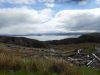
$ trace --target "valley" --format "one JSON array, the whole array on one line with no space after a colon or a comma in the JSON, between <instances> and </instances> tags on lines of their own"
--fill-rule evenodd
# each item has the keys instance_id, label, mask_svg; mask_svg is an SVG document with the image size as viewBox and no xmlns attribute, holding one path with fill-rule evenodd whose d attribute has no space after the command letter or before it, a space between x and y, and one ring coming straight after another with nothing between
<instances>
[{"instance_id":1,"label":"valley","mask_svg":"<svg viewBox=\"0 0 100 75\"><path fill-rule=\"evenodd\" d=\"M0 74L4 75L13 74L18 74L23 73L20 75L24 75L25 71L27 73L26 75L34 75L32 74L39 75L89 75L99 75L100 73L100 62L99 60L100 56L99 51L100 53L100 46L99 39L98 37L94 38L97 40L95 41L93 40L89 41L89 39L90 37L87 38L87 36L81 39L75 38L75 40L77 39L78 41L76 44L74 40L66 39L61 40L49 41L40 41L32 39L25 38L19 37L7 37L2 36L0 40ZM93 73L89 70L94 71L94 74L91 74ZM93 36L92 39L94 39ZM85 42L82 41L85 40ZM87 73L86 71L87 68ZM65 42L63 41L65 40ZM8 41L5 41L6 40ZM68 41L70 42L67 42ZM53 43L54 42L56 43Z\"/></svg>"}]
</instances>

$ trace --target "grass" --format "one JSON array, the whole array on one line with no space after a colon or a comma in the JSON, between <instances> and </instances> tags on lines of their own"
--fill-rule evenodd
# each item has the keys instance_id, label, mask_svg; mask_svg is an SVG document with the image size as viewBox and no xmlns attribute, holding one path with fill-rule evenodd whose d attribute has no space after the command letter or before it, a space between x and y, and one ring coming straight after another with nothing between
<instances>
[{"instance_id":1,"label":"grass","mask_svg":"<svg viewBox=\"0 0 100 75\"><path fill-rule=\"evenodd\" d=\"M92 68L82 67L80 70L82 75L100 75L100 70L97 70Z\"/></svg>"},{"instance_id":2,"label":"grass","mask_svg":"<svg viewBox=\"0 0 100 75\"><path fill-rule=\"evenodd\" d=\"M31 58L31 57L29 58L25 57L27 58L23 58L19 56L10 55L7 53L0 53L0 75L56 75L54 74L61 75L80 75L80 72L79 72L77 67L68 63L62 59L58 59L52 58L52 57L48 59L38 58Z\"/></svg>"},{"instance_id":3,"label":"grass","mask_svg":"<svg viewBox=\"0 0 100 75\"><path fill-rule=\"evenodd\" d=\"M40 73L36 73L24 71L20 71L14 72L2 71L1 73L0 71L0 75L44 75ZM49 74L52 75L58 75L55 73L51 73L53 74Z\"/></svg>"},{"instance_id":4,"label":"grass","mask_svg":"<svg viewBox=\"0 0 100 75\"><path fill-rule=\"evenodd\" d=\"M42 73L42 72L29 72L30 71L20 70L20 71L16 71L15 73L14 71L0 71L0 75L72 75L71 70L70 73L66 71L66 73L63 72L63 73L60 74L54 73L52 72L52 73L46 74L46 73ZM80 75L100 75L100 70L92 69L93 68L81 67L79 70L80 70ZM73 75L75 75L75 74L73 74ZM78 75L77 73L76 75ZM74 72L73 73L74 73ZM71 74L70 73L71 73Z\"/></svg>"},{"instance_id":5,"label":"grass","mask_svg":"<svg viewBox=\"0 0 100 75\"><path fill-rule=\"evenodd\" d=\"M68 51L73 51L79 49L83 49L87 51L87 53L91 53L95 48L96 47L100 47L100 44L98 43L82 43L78 44L74 44L62 45L52 45L51 47L57 50Z\"/></svg>"},{"instance_id":6,"label":"grass","mask_svg":"<svg viewBox=\"0 0 100 75\"><path fill-rule=\"evenodd\" d=\"M7 52L5 51L7 50L1 50L0 48L0 75L100 75L100 70L91 69L91 68L82 67L80 68L73 65L69 63L64 60L59 58L58 60L58 58L50 57L47 59L45 59L41 57L22 57L20 54L19 56L15 55L17 53ZM100 44L93 43L89 44L90 43L85 43L83 44L77 44L65 45L53 46L53 48L68 51L77 49L81 48L85 48L87 51L88 52L92 52L90 51L94 49L94 47L100 47Z\"/></svg>"},{"instance_id":7,"label":"grass","mask_svg":"<svg viewBox=\"0 0 100 75\"><path fill-rule=\"evenodd\" d=\"M38 74L30 72L22 71L13 72L5 71L0 71L0 75L38 75Z\"/></svg>"}]
</instances>

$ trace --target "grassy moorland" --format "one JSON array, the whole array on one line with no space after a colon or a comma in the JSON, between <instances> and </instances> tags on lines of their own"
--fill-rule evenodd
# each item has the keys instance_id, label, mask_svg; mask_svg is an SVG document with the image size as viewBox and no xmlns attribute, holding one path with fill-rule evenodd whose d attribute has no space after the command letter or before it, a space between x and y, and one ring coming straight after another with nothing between
<instances>
[{"instance_id":1,"label":"grassy moorland","mask_svg":"<svg viewBox=\"0 0 100 75\"><path fill-rule=\"evenodd\" d=\"M92 68L82 67L76 66L72 64L67 61L66 60L68 56L68 55L72 54L75 50L77 50L81 48L85 50L86 50L87 53L91 53L94 49L96 47L100 47L100 32L98 35L96 34L85 35L81 36L78 38L72 38L60 40L50 41L44 41L46 42L31 39L19 37L9 37L1 36L0 39L0 75L100 75L100 70L97 70ZM64 57L66 55L66 57L62 58L63 54L61 53L64 53ZM65 54L66 52L67 54Z\"/></svg>"},{"instance_id":2,"label":"grassy moorland","mask_svg":"<svg viewBox=\"0 0 100 75\"><path fill-rule=\"evenodd\" d=\"M100 75L100 70L90 69L92 68L81 67L77 67L69 63L68 63L65 61L61 59L49 58L50 59L36 58L32 59L34 58L24 58L17 56L8 55L7 53L0 53L0 75Z\"/></svg>"},{"instance_id":3,"label":"grassy moorland","mask_svg":"<svg viewBox=\"0 0 100 75\"><path fill-rule=\"evenodd\" d=\"M86 51L91 53L94 49L95 51L95 47L100 47L100 44L98 43L80 43L78 44L74 44L62 45L51 45L51 47L58 50L67 51L71 51L81 49L87 50Z\"/></svg>"},{"instance_id":4,"label":"grassy moorland","mask_svg":"<svg viewBox=\"0 0 100 75\"><path fill-rule=\"evenodd\" d=\"M0 43L0 75L100 75L100 70L91 69L91 68L82 67L78 67L72 64L71 64L63 59L61 58L50 57L47 59L46 59L42 57L25 56L24 57L24 53L26 55L31 54L29 53L30 49L31 48L21 48L20 46L13 48L15 47L12 47L16 45L10 45L12 44L9 45L4 43ZM100 47L100 44L96 43L80 43L82 44L77 44L61 45L52 45L51 47L55 49L55 50L70 51L77 49L82 48L86 49L87 52L92 52L90 51L94 50L94 47ZM32 50L34 54L34 47Z\"/></svg>"},{"instance_id":5,"label":"grassy moorland","mask_svg":"<svg viewBox=\"0 0 100 75\"><path fill-rule=\"evenodd\" d=\"M80 67L80 71L82 75L100 75L100 70L97 70L93 68L82 67L81 69Z\"/></svg>"},{"instance_id":6,"label":"grassy moorland","mask_svg":"<svg viewBox=\"0 0 100 75\"><path fill-rule=\"evenodd\" d=\"M34 58L23 58L19 56L13 56L6 53L0 53L0 75L80 75L80 70L79 72L78 67L73 66L75 65L70 64L65 61L61 59L49 58L50 59L36 58L32 59Z\"/></svg>"}]
</instances>

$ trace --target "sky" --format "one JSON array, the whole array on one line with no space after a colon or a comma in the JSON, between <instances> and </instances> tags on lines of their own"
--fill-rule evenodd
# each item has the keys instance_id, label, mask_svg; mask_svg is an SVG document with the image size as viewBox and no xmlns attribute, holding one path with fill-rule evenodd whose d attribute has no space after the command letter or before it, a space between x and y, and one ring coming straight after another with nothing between
<instances>
[{"instance_id":1,"label":"sky","mask_svg":"<svg viewBox=\"0 0 100 75\"><path fill-rule=\"evenodd\" d=\"M53 32L51 33L60 32L100 32L100 0L0 0L0 34L24 34L41 33L46 33Z\"/></svg>"}]
</instances>

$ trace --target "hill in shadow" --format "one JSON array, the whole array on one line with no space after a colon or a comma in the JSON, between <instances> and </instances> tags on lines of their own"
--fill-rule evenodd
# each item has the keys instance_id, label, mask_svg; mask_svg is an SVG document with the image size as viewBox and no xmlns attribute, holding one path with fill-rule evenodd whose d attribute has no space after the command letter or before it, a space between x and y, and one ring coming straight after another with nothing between
<instances>
[{"instance_id":1,"label":"hill in shadow","mask_svg":"<svg viewBox=\"0 0 100 75\"><path fill-rule=\"evenodd\" d=\"M33 39L29 39L24 37L18 37L4 36L0 36L0 42L4 43L13 44L21 46L29 47L40 48L45 48L49 46L44 42Z\"/></svg>"},{"instance_id":2,"label":"hill in shadow","mask_svg":"<svg viewBox=\"0 0 100 75\"><path fill-rule=\"evenodd\" d=\"M100 33L90 33L88 34L84 34L77 38L70 38L59 40L46 41L46 43L54 45L67 44L73 44L86 43L100 43Z\"/></svg>"},{"instance_id":3,"label":"hill in shadow","mask_svg":"<svg viewBox=\"0 0 100 75\"><path fill-rule=\"evenodd\" d=\"M60 40L45 41L39 41L34 39L24 38L26 37L21 37L7 36L0 36L0 42L4 43L13 44L21 46L29 47L40 48L48 48L49 46L49 44L54 45L63 45L72 44L87 43L100 43L100 33L91 33L87 34L84 34L77 38L68 38Z\"/></svg>"}]
</instances>

